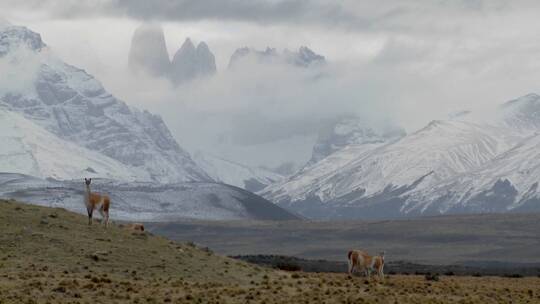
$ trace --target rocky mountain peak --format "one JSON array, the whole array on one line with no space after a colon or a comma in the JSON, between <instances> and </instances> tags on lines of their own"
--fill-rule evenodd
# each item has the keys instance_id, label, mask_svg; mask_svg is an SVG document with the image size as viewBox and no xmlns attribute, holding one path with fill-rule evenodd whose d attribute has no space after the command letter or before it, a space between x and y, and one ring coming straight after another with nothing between
<instances>
[{"instance_id":1,"label":"rocky mountain peak","mask_svg":"<svg viewBox=\"0 0 540 304\"><path fill-rule=\"evenodd\" d=\"M172 61L171 72L171 78L174 83L180 84L199 77L213 75L216 71L215 58L208 46L205 42L200 42L196 48L190 38L187 38L184 42L181 47L176 53Z\"/></svg>"},{"instance_id":2,"label":"rocky mountain peak","mask_svg":"<svg viewBox=\"0 0 540 304\"><path fill-rule=\"evenodd\" d=\"M270 64L287 64L298 67L305 67L303 68L325 63L325 57L317 54L307 47L303 46L297 51L292 51L285 49L281 53L275 48L268 47L264 50L258 50L246 47L240 48L235 51L230 58L229 67L232 67L244 60L252 60L257 63Z\"/></svg>"},{"instance_id":3,"label":"rocky mountain peak","mask_svg":"<svg viewBox=\"0 0 540 304\"><path fill-rule=\"evenodd\" d=\"M32 31L25 27L19 26L15 26L5 23L4 25L0 25L0 57L5 55L12 50L22 47L24 47L34 51L39 51L46 47L46 44L41 40L41 35Z\"/></svg>"},{"instance_id":4,"label":"rocky mountain peak","mask_svg":"<svg viewBox=\"0 0 540 304\"><path fill-rule=\"evenodd\" d=\"M130 69L137 72L145 72L155 76L164 76L168 75L170 67L170 62L168 54L163 30L161 26L154 24L143 24L136 29L133 35L129 53L128 64Z\"/></svg>"}]
</instances>

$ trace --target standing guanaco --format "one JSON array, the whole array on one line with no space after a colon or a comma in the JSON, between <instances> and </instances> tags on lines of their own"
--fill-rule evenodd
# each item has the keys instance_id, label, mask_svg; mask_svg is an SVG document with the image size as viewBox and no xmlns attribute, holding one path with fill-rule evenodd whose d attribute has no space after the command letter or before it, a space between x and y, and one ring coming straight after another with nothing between
<instances>
[{"instance_id":1,"label":"standing guanaco","mask_svg":"<svg viewBox=\"0 0 540 304\"><path fill-rule=\"evenodd\" d=\"M92 223L92 215L94 210L98 209L102 217L104 224L107 228L109 220L109 214L110 200L109 196L102 194L96 193L92 193L90 187L91 182L92 178L85 178L86 190L84 200L85 198L85 204L87 209L89 221L88 224L91 225Z\"/></svg>"}]
</instances>

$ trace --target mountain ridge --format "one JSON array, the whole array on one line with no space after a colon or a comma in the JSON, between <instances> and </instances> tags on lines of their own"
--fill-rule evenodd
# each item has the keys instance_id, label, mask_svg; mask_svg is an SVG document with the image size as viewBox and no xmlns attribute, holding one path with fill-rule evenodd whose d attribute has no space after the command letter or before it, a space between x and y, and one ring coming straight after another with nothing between
<instances>
[{"instance_id":1,"label":"mountain ridge","mask_svg":"<svg viewBox=\"0 0 540 304\"><path fill-rule=\"evenodd\" d=\"M533 170L519 170L520 164L529 159L536 159L537 138L533 134L537 133L536 112L540 99L537 95L529 94L509 104L500 106L495 119L474 123L469 116L448 120L434 120L421 129L393 142L375 146L352 144L340 149L282 182L274 184L259 192L263 196L285 207L309 217L340 218L400 217L452 213L505 212L518 211L520 204L515 199L527 197L527 210L540 210L540 194L536 191L535 182L540 175ZM527 162L532 168L536 168L536 163ZM472 189L470 185L480 187ZM478 186L479 181L485 182Z\"/></svg>"}]
</instances>

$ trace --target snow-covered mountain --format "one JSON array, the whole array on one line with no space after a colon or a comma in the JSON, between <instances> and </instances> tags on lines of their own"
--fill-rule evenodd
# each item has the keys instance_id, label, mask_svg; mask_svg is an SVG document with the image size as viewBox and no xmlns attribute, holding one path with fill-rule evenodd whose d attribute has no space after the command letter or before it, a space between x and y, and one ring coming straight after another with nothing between
<instances>
[{"instance_id":1,"label":"snow-covered mountain","mask_svg":"<svg viewBox=\"0 0 540 304\"><path fill-rule=\"evenodd\" d=\"M184 42L179 50L174 55L171 65L171 78L174 83L182 83L193 79L212 75L216 73L216 69L215 58L209 49L208 45L204 42L200 42L196 48L189 37Z\"/></svg>"},{"instance_id":2,"label":"snow-covered mountain","mask_svg":"<svg viewBox=\"0 0 540 304\"><path fill-rule=\"evenodd\" d=\"M457 175L436 185L432 188L410 193L404 210L419 210L425 213L474 212L495 212L540 210L540 193L538 189L540 178L540 96L533 94L529 94L503 104L498 110L496 123L520 135L524 139L510 149L498 155L475 170Z\"/></svg>"},{"instance_id":3,"label":"snow-covered mountain","mask_svg":"<svg viewBox=\"0 0 540 304\"><path fill-rule=\"evenodd\" d=\"M5 110L17 113L62 140L95 152L133 169L142 180L161 182L206 181L212 180L204 171L195 164L188 153L179 146L160 117L156 115L130 107L107 92L99 82L85 71L69 65L54 56L42 41L40 35L31 31L24 27L14 26L6 26L0 30L0 63L3 70L0 79L0 106Z\"/></svg>"},{"instance_id":4,"label":"snow-covered mountain","mask_svg":"<svg viewBox=\"0 0 540 304\"><path fill-rule=\"evenodd\" d=\"M494 212L521 211L540 211L540 192L538 188L540 180L540 135L536 134L475 170L457 175L430 188L414 191L408 195L407 203L404 207L404 212L443 213Z\"/></svg>"},{"instance_id":5,"label":"snow-covered mountain","mask_svg":"<svg viewBox=\"0 0 540 304\"><path fill-rule=\"evenodd\" d=\"M303 46L297 51L290 51L286 49L282 52L278 52L275 48L268 47L262 51L246 47L235 50L230 59L228 67L231 68L239 65L244 62L260 63L265 64L269 63L272 64L288 64L293 66L302 67L318 66L323 65L326 61L324 56L317 54L307 47Z\"/></svg>"},{"instance_id":6,"label":"snow-covered mountain","mask_svg":"<svg viewBox=\"0 0 540 304\"><path fill-rule=\"evenodd\" d=\"M148 172L125 165L100 153L87 149L76 144L62 139L29 120L14 112L7 111L0 107L0 171L24 174L44 178L51 177L57 179L74 179L83 176L93 177L98 176L114 179L129 181L138 180L149 180Z\"/></svg>"},{"instance_id":7,"label":"snow-covered mountain","mask_svg":"<svg viewBox=\"0 0 540 304\"><path fill-rule=\"evenodd\" d=\"M133 35L128 60L128 65L131 70L135 72L144 72L154 76L168 76L170 72L170 61L163 30L158 24L150 24L144 23L136 29Z\"/></svg>"},{"instance_id":8,"label":"snow-covered mountain","mask_svg":"<svg viewBox=\"0 0 540 304\"><path fill-rule=\"evenodd\" d=\"M106 179L93 179L92 190L109 194L112 200L110 213L112 220L147 221L174 221L182 219L221 220L289 220L298 219L298 216L292 214L264 199L240 188L217 183L199 182L168 184L118 182ZM83 200L84 184L82 179L67 181L46 180L19 174L0 173L0 197L16 199L25 202L44 206L65 208L72 211L85 214L86 210Z\"/></svg>"},{"instance_id":9,"label":"snow-covered mountain","mask_svg":"<svg viewBox=\"0 0 540 304\"><path fill-rule=\"evenodd\" d=\"M253 192L258 191L271 184L283 179L283 176L265 169L251 167L221 158L204 153L198 152L193 155L194 161L208 174L216 181L242 188Z\"/></svg>"},{"instance_id":10,"label":"snow-covered mountain","mask_svg":"<svg viewBox=\"0 0 540 304\"><path fill-rule=\"evenodd\" d=\"M535 124L529 124L529 132L524 132L522 128L515 128L523 125L523 120L514 120L521 107L507 111L505 105L498 114L504 119L495 124L478 124L462 120L433 121L423 128L394 142L355 144L347 145L285 180L270 186L259 193L267 198L310 217L361 217L365 218L382 217L391 217L422 214L437 214L451 211L447 208L426 209L426 205L449 206L457 201L447 193L448 183L456 184L455 179L462 180L463 186L471 185L465 177L474 172L489 180L478 189L479 193L485 193L494 187L494 171L520 172L517 159L523 162L532 155L526 153L510 152L527 142L524 149L530 153L535 150L529 147L531 140L528 136ZM477 212L494 210L485 204L480 208L461 209ZM529 110L525 113L530 113L530 96L521 101ZM513 157L513 161L504 161L498 160L516 154L522 155ZM463 188L456 188L453 195L464 195ZM511 208L511 202L506 201L507 207ZM470 176L469 180L479 180ZM524 185L528 190L532 185Z\"/></svg>"}]
</instances>

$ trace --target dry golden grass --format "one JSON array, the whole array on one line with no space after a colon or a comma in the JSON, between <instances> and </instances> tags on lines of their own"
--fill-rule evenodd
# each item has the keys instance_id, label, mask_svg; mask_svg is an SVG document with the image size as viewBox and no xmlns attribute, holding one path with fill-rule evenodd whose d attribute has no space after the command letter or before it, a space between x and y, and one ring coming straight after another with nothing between
<instances>
[{"instance_id":1,"label":"dry golden grass","mask_svg":"<svg viewBox=\"0 0 540 304\"><path fill-rule=\"evenodd\" d=\"M113 226L106 230L98 225L87 227L85 218L59 209L51 209L0 201L0 303L269 303L540 303L540 278L458 277L443 277L437 282L426 281L423 276L391 276L380 282L375 279L368 281L361 277L351 277L345 274L327 274L289 273L267 269L222 257L186 244L179 244L147 234L139 234Z\"/></svg>"}]
</instances>

